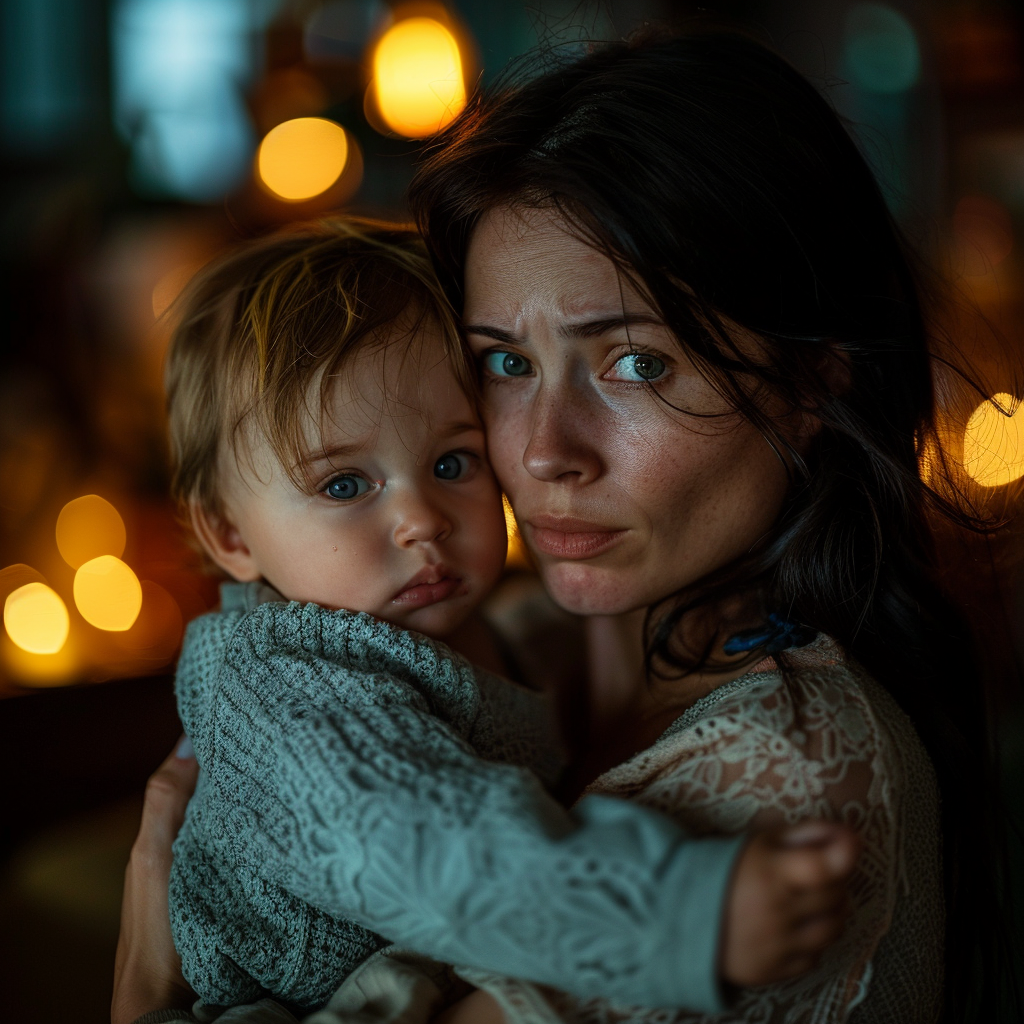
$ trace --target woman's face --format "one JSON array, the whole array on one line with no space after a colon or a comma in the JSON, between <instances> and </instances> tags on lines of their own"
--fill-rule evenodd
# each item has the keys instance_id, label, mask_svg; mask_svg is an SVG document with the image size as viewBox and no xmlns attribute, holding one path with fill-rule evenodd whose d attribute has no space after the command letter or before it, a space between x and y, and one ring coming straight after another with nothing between
<instances>
[{"instance_id":1,"label":"woman's face","mask_svg":"<svg viewBox=\"0 0 1024 1024\"><path fill-rule=\"evenodd\" d=\"M489 456L550 594L564 609L580 614L617 614L645 607L745 553L771 528L785 499L787 472L761 434L731 408L698 373L651 307L623 280L612 262L573 236L564 221L550 210L492 210L475 229L468 252L464 319L469 343L481 366Z\"/></svg>"}]
</instances>

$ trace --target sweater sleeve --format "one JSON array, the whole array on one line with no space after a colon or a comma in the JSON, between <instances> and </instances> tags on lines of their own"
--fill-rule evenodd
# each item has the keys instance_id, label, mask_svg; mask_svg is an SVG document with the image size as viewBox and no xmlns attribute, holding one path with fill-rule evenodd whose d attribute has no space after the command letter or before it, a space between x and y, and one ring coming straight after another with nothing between
<instances>
[{"instance_id":1,"label":"sweater sleeve","mask_svg":"<svg viewBox=\"0 0 1024 1024\"><path fill-rule=\"evenodd\" d=\"M220 780L236 796L223 824L241 859L260 864L265 878L329 913L351 919L405 947L443 961L511 974L579 994L650 1006L677 1006L710 1013L721 1008L716 971L720 919L740 838L689 839L668 817L628 802L592 795L567 812L523 767L482 760L458 732L456 718L446 722L422 695L407 688L397 674L350 669L339 685L336 662L305 652L301 679L296 676L293 652L283 660L278 644L234 654L237 670L235 708L245 707L241 719L226 701L215 738L221 764L260 766ZM285 690L279 681L289 675L295 684Z\"/></svg>"}]
</instances>

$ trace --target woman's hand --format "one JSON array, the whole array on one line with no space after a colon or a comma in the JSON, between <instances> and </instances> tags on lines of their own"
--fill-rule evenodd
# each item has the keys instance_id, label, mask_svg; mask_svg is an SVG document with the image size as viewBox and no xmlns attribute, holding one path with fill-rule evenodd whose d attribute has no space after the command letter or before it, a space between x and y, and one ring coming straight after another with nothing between
<instances>
[{"instance_id":1,"label":"woman's hand","mask_svg":"<svg viewBox=\"0 0 1024 1024\"><path fill-rule=\"evenodd\" d=\"M147 783L139 833L133 846L125 874L120 933L116 955L111 1018L113 1024L129 1024L144 1013L159 1009L189 1008L195 998L181 975L179 958L173 944L168 913L168 885L172 856L172 843L182 823L187 803L195 787L198 769L187 738L159 767Z\"/></svg>"}]
</instances>

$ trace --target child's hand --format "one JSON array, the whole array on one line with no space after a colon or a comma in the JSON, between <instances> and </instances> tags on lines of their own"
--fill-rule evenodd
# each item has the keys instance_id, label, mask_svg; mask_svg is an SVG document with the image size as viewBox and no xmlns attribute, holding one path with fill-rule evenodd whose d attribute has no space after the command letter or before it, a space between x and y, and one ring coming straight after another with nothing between
<instances>
[{"instance_id":1,"label":"child's hand","mask_svg":"<svg viewBox=\"0 0 1024 1024\"><path fill-rule=\"evenodd\" d=\"M749 987L782 981L811 970L826 947L840 935L849 913L846 883L854 868L861 842L846 826L824 822L808 822L792 827L771 829L754 835L738 859L726 912L720 958L720 974L725 981L736 986Z\"/></svg>"}]
</instances>

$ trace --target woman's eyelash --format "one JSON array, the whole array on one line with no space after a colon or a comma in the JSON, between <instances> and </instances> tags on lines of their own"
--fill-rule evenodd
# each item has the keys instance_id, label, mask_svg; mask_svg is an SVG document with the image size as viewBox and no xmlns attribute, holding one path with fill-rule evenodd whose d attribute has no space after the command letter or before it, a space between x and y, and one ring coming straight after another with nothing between
<instances>
[{"instance_id":1,"label":"woman's eyelash","mask_svg":"<svg viewBox=\"0 0 1024 1024\"><path fill-rule=\"evenodd\" d=\"M622 365L622 372L635 375L635 379L629 379L619 382L626 383L644 383L649 384L656 383L664 379L670 371L669 359L653 352L631 350L617 356L608 372Z\"/></svg>"},{"instance_id":2,"label":"woman's eyelash","mask_svg":"<svg viewBox=\"0 0 1024 1024\"><path fill-rule=\"evenodd\" d=\"M505 349L494 348L480 354L478 358L482 374L486 376L489 381L505 381L522 377L529 376L534 367L528 358L516 352Z\"/></svg>"}]
</instances>

